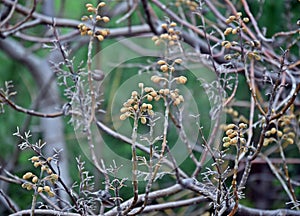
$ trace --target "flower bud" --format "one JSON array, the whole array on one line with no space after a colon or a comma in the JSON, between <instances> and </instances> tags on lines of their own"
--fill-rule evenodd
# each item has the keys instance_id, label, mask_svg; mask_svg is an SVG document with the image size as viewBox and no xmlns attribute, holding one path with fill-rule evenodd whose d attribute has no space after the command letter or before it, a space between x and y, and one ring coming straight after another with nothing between
<instances>
[{"instance_id":1,"label":"flower bud","mask_svg":"<svg viewBox=\"0 0 300 216\"><path fill-rule=\"evenodd\" d=\"M32 179L33 184L34 183L37 183L38 181L38 177L36 176L35 175Z\"/></svg>"},{"instance_id":2,"label":"flower bud","mask_svg":"<svg viewBox=\"0 0 300 216\"><path fill-rule=\"evenodd\" d=\"M48 186L44 186L44 188L43 188L45 192L48 192L52 189Z\"/></svg>"},{"instance_id":3,"label":"flower bud","mask_svg":"<svg viewBox=\"0 0 300 216\"><path fill-rule=\"evenodd\" d=\"M162 60L159 60L157 63L157 64L162 65L167 64L166 61Z\"/></svg>"},{"instance_id":4,"label":"flower bud","mask_svg":"<svg viewBox=\"0 0 300 216\"><path fill-rule=\"evenodd\" d=\"M101 18L103 19L102 20L106 23L110 21L110 18L106 16L105 16Z\"/></svg>"},{"instance_id":5,"label":"flower bud","mask_svg":"<svg viewBox=\"0 0 300 216\"><path fill-rule=\"evenodd\" d=\"M170 27L176 27L178 25L174 22L171 22L170 25Z\"/></svg>"},{"instance_id":6,"label":"flower bud","mask_svg":"<svg viewBox=\"0 0 300 216\"><path fill-rule=\"evenodd\" d=\"M141 117L141 122L142 124L146 124L147 120L146 121L146 117Z\"/></svg>"},{"instance_id":7,"label":"flower bud","mask_svg":"<svg viewBox=\"0 0 300 216\"><path fill-rule=\"evenodd\" d=\"M103 7L107 4L104 2L100 2L98 5L98 7Z\"/></svg>"},{"instance_id":8,"label":"flower bud","mask_svg":"<svg viewBox=\"0 0 300 216\"><path fill-rule=\"evenodd\" d=\"M22 178L25 180L26 180L32 177L33 176L34 176L32 172L26 172L28 173L24 174Z\"/></svg>"},{"instance_id":9,"label":"flower bud","mask_svg":"<svg viewBox=\"0 0 300 216\"><path fill-rule=\"evenodd\" d=\"M167 65L163 65L159 68L164 72L167 72L168 70L168 66Z\"/></svg>"},{"instance_id":10,"label":"flower bud","mask_svg":"<svg viewBox=\"0 0 300 216\"><path fill-rule=\"evenodd\" d=\"M43 187L38 187L37 192L39 193L43 192Z\"/></svg>"}]
</instances>

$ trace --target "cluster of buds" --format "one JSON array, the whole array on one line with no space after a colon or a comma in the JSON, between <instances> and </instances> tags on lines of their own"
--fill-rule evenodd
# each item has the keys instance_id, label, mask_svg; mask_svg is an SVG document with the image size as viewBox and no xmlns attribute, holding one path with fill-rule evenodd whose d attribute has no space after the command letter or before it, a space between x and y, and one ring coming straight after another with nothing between
<instances>
[{"instance_id":1,"label":"cluster of buds","mask_svg":"<svg viewBox=\"0 0 300 216\"><path fill-rule=\"evenodd\" d=\"M248 55L249 59L254 59L258 61L262 59L261 58L260 54L256 51L250 51L249 53L248 51L247 57Z\"/></svg>"},{"instance_id":2,"label":"cluster of buds","mask_svg":"<svg viewBox=\"0 0 300 216\"><path fill-rule=\"evenodd\" d=\"M31 179L31 182L35 184L38 182L39 178L31 172L28 172L24 174L22 178L25 180L27 180ZM22 187L28 189L26 190L31 190L32 188L32 184L28 183L24 183L22 186Z\"/></svg>"},{"instance_id":3,"label":"cluster of buds","mask_svg":"<svg viewBox=\"0 0 300 216\"><path fill-rule=\"evenodd\" d=\"M246 17L242 18L242 14L241 12L237 12L237 13L236 15L232 15L227 18L225 22L228 24L233 23L233 22L238 23L242 20L244 23L248 23L249 22L249 18Z\"/></svg>"},{"instance_id":4,"label":"cluster of buds","mask_svg":"<svg viewBox=\"0 0 300 216\"><path fill-rule=\"evenodd\" d=\"M179 94L179 90L177 89L171 90L167 88L164 88L160 89L156 92L153 88L147 87L144 89L146 90L144 91L148 93L146 96L148 101L152 101L153 99L156 101L157 101L163 97L170 97L173 102L173 105L176 106L177 106L183 102L184 102L184 98L183 96Z\"/></svg>"},{"instance_id":5,"label":"cluster of buds","mask_svg":"<svg viewBox=\"0 0 300 216\"><path fill-rule=\"evenodd\" d=\"M247 124L243 123L240 123L238 126L234 124L230 124L225 127L225 132L226 136L224 136L222 140L223 142L223 147L227 147L226 148L232 145L238 145L241 147L246 144L246 139L245 139L243 134L243 130L247 128Z\"/></svg>"},{"instance_id":6,"label":"cluster of buds","mask_svg":"<svg viewBox=\"0 0 300 216\"><path fill-rule=\"evenodd\" d=\"M260 48L261 46L261 45L260 41L256 40L251 40L253 41L246 41L245 43L249 45L251 48Z\"/></svg>"},{"instance_id":7,"label":"cluster of buds","mask_svg":"<svg viewBox=\"0 0 300 216\"><path fill-rule=\"evenodd\" d=\"M177 106L178 105L183 102L184 102L184 100L183 96L179 94L179 90L177 89L172 90L172 89L167 88L163 88L158 91L158 97L168 97L173 101L173 105ZM164 60L160 60L156 63L160 66L160 70L168 77L168 73L173 73L175 70L175 65L177 64L181 64L183 59L177 58L170 64L166 61ZM168 80L167 78L155 75L151 77L151 79L154 83L165 82L165 84L169 82L176 82L178 84L185 84L187 81L187 77L183 76L174 77L171 81Z\"/></svg>"},{"instance_id":8,"label":"cluster of buds","mask_svg":"<svg viewBox=\"0 0 300 216\"><path fill-rule=\"evenodd\" d=\"M238 45L239 44L235 41L230 42L230 41L225 40L224 42L223 40L221 44L224 48L229 49L234 46Z\"/></svg>"},{"instance_id":9,"label":"cluster of buds","mask_svg":"<svg viewBox=\"0 0 300 216\"><path fill-rule=\"evenodd\" d=\"M45 160L41 160L40 157L36 156L34 156L29 159L33 164L35 168L41 167L41 171L44 172L45 172L49 175L51 175L53 173L51 169L48 167L47 163L49 163L52 159L52 157L48 157L46 161Z\"/></svg>"},{"instance_id":10,"label":"cluster of buds","mask_svg":"<svg viewBox=\"0 0 300 216\"><path fill-rule=\"evenodd\" d=\"M229 16L229 18L225 21L227 24L234 23L238 25L235 28L229 27L225 29L224 34L226 36L231 34L235 35L241 31L241 30L246 31L246 28L242 27L241 26L241 22L247 23L249 22L249 18L245 17L243 19L241 18L242 14L241 12L238 12L237 15L233 15Z\"/></svg>"},{"instance_id":11,"label":"cluster of buds","mask_svg":"<svg viewBox=\"0 0 300 216\"><path fill-rule=\"evenodd\" d=\"M241 30L245 32L246 30L246 28L244 27L242 27L242 22L247 23L249 22L249 18L245 17L242 19L241 20L242 13L240 12L239 11L236 16L234 15L228 17L230 18L226 19L226 21L227 24L234 23L236 24L236 27L227 27L224 32L224 35L227 36L231 34L234 35L238 34ZM223 46L228 49L232 46L238 45L239 44L235 41L230 42L228 41L223 41L222 46Z\"/></svg>"},{"instance_id":12,"label":"cluster of buds","mask_svg":"<svg viewBox=\"0 0 300 216\"><path fill-rule=\"evenodd\" d=\"M224 36L240 34L241 31L246 32L247 32L247 28L243 25L249 22L249 18L247 17L242 18L242 14L243 13L239 12L235 15L229 16L227 20L226 18L226 23L229 24L235 24L228 27L226 28L224 32ZM261 45L259 41L257 40L246 41L245 44L240 44L236 41L232 41L224 40L221 44L225 49L229 49L235 46L250 46L251 51L247 52L247 57L250 59L261 60L261 56L260 56L259 52L255 51L255 49L260 48ZM226 54L224 57L225 60L230 60L234 58L238 58L241 54L237 52L238 53L230 54Z\"/></svg>"},{"instance_id":13,"label":"cluster of buds","mask_svg":"<svg viewBox=\"0 0 300 216\"><path fill-rule=\"evenodd\" d=\"M188 7L189 9L190 10L194 12L194 10L195 12L198 6L198 3L190 0L178 0L175 2L175 6L177 7L181 7L179 6L184 5Z\"/></svg>"},{"instance_id":14,"label":"cluster of buds","mask_svg":"<svg viewBox=\"0 0 300 216\"><path fill-rule=\"evenodd\" d=\"M130 99L127 100L123 105L123 106L120 111L122 113L120 116L120 120L124 120L128 118L129 117L133 117L133 118L138 114L139 119L140 119L142 124L146 124L147 120L147 116L153 116L154 114L153 108L152 104L146 103L142 103L143 99L148 97L147 96L149 95L142 95L146 88L150 89L148 87L144 88L144 84L143 83L139 83L139 87L141 88L142 92L142 94L140 94L136 91L132 91ZM155 91L152 91L147 94L157 97L159 95L152 93Z\"/></svg>"},{"instance_id":15,"label":"cluster of buds","mask_svg":"<svg viewBox=\"0 0 300 216\"><path fill-rule=\"evenodd\" d=\"M153 36L152 39L158 47L162 42L167 44L171 46L175 45L178 41L180 37L179 38L180 32L174 28L178 25L174 22L172 22L168 24L167 23L163 23L161 26L166 32L167 33L162 33L159 37L157 36Z\"/></svg>"},{"instance_id":16,"label":"cluster of buds","mask_svg":"<svg viewBox=\"0 0 300 216\"><path fill-rule=\"evenodd\" d=\"M273 125L275 125L265 132L265 137L263 145L266 146L267 146L271 143L275 142L279 139L280 139L283 145L289 145L294 144L294 140L296 135L292 127L291 122L294 117L295 119L295 115L293 114L291 115L286 115L282 116L279 120L279 125L278 123L279 128L277 128L275 124L271 124Z\"/></svg>"},{"instance_id":17,"label":"cluster of buds","mask_svg":"<svg viewBox=\"0 0 300 216\"><path fill-rule=\"evenodd\" d=\"M98 7L95 7L91 4L90 3L86 4L87 11L94 14L92 14L88 16L84 15L81 19L82 21L86 21L90 20L95 25L98 21L102 21L105 23L109 22L110 21L109 17L105 16L102 16L98 15L98 12L99 8L106 6L104 2L100 2L97 6ZM81 22L78 26L80 32L82 36L87 35L92 36L96 38L100 41L103 41L106 36L110 33L108 29L106 29L98 30L94 32L92 28L88 27L86 24L82 23Z\"/></svg>"},{"instance_id":18,"label":"cluster of buds","mask_svg":"<svg viewBox=\"0 0 300 216\"><path fill-rule=\"evenodd\" d=\"M182 59L178 58L179 59L175 59L170 65L167 61L163 60L160 60L156 63L160 66L160 70L168 76L168 73L172 73L175 72L175 64L180 64L182 63ZM158 83L162 81L167 82L169 82L169 80L164 77L160 77L160 76L155 75L151 77L151 79L154 83ZM171 82L176 81L177 84L184 84L187 82L187 78L184 76L180 76L172 79Z\"/></svg>"},{"instance_id":19,"label":"cluster of buds","mask_svg":"<svg viewBox=\"0 0 300 216\"><path fill-rule=\"evenodd\" d=\"M179 59L175 59L172 63L173 64L169 64L164 60L160 60L156 63L160 66L160 70L165 73L170 72L174 72L175 70L175 64L180 64L182 63L182 59L178 58Z\"/></svg>"},{"instance_id":20,"label":"cluster of buds","mask_svg":"<svg viewBox=\"0 0 300 216\"><path fill-rule=\"evenodd\" d=\"M38 177L32 173L31 172L27 172L27 173L23 175L23 179L26 180L30 180L31 178L31 182L27 182L22 184L22 188L26 188L28 190L36 189L38 193L46 192L47 193L49 197L54 197L55 193L51 189L51 187L46 185L44 186L38 186L40 182L42 185L42 181L40 181ZM58 176L55 174L51 174L57 176L51 176L52 179L58 179Z\"/></svg>"},{"instance_id":21,"label":"cluster of buds","mask_svg":"<svg viewBox=\"0 0 300 216\"><path fill-rule=\"evenodd\" d=\"M49 197L54 197L55 193L52 191L50 186L44 185L46 186L41 187L43 186L41 186L37 188L38 193L46 192L47 193Z\"/></svg>"},{"instance_id":22,"label":"cluster of buds","mask_svg":"<svg viewBox=\"0 0 300 216\"><path fill-rule=\"evenodd\" d=\"M157 101L160 99L160 96L157 91L153 90L155 89L151 87L145 87L144 92L145 90L146 95L146 99L150 102L154 100Z\"/></svg>"},{"instance_id":23,"label":"cluster of buds","mask_svg":"<svg viewBox=\"0 0 300 216\"><path fill-rule=\"evenodd\" d=\"M179 90L177 89L173 90L171 90L169 94L170 94L171 99L172 99L174 107L175 106L177 106L183 102L184 102L184 98L183 96L179 94Z\"/></svg>"},{"instance_id":24,"label":"cluster of buds","mask_svg":"<svg viewBox=\"0 0 300 216\"><path fill-rule=\"evenodd\" d=\"M270 129L266 131L265 136L264 143L263 141L263 146L268 146L270 143L278 141L277 140L277 138L281 138L283 134L282 131L279 130L275 127L271 127Z\"/></svg>"},{"instance_id":25,"label":"cluster of buds","mask_svg":"<svg viewBox=\"0 0 300 216\"><path fill-rule=\"evenodd\" d=\"M50 186L45 185L46 182L53 184L58 181L59 176L58 175L53 173L51 169L45 164L53 159L50 157L45 161L41 160L39 156L34 156L29 159L30 160L31 160L35 168L40 167L41 167L41 171L46 173L49 174L45 177L41 179L31 172L28 172L24 174L22 178L25 180L29 181L30 180L32 182L26 182L22 184L22 188L26 188L28 190L36 189L38 193L45 192L51 197L52 197L56 194L51 190Z\"/></svg>"}]
</instances>

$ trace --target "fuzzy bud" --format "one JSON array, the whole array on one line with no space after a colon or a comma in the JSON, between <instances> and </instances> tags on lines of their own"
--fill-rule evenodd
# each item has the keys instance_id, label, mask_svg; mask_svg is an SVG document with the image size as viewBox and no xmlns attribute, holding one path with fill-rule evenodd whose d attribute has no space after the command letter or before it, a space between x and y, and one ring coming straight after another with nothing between
<instances>
[{"instance_id":1,"label":"fuzzy bud","mask_svg":"<svg viewBox=\"0 0 300 216\"><path fill-rule=\"evenodd\" d=\"M106 23L110 21L110 18L106 16L105 16L101 18L103 19L102 20Z\"/></svg>"},{"instance_id":2,"label":"fuzzy bud","mask_svg":"<svg viewBox=\"0 0 300 216\"><path fill-rule=\"evenodd\" d=\"M146 117L141 117L141 122L142 124L146 124L147 120L146 121Z\"/></svg>"},{"instance_id":3,"label":"fuzzy bud","mask_svg":"<svg viewBox=\"0 0 300 216\"><path fill-rule=\"evenodd\" d=\"M29 172L25 173L27 174L24 174L22 178L25 180L26 180L32 177L33 175L34 177L33 173Z\"/></svg>"},{"instance_id":4,"label":"fuzzy bud","mask_svg":"<svg viewBox=\"0 0 300 216\"><path fill-rule=\"evenodd\" d=\"M98 7L103 7L107 4L104 2L100 2L98 5Z\"/></svg>"},{"instance_id":5,"label":"fuzzy bud","mask_svg":"<svg viewBox=\"0 0 300 216\"><path fill-rule=\"evenodd\" d=\"M168 70L168 66L167 65L163 65L159 68L164 72L167 72Z\"/></svg>"},{"instance_id":6,"label":"fuzzy bud","mask_svg":"<svg viewBox=\"0 0 300 216\"><path fill-rule=\"evenodd\" d=\"M48 186L44 186L44 188L43 188L45 192L48 192L46 193L50 192L51 188Z\"/></svg>"}]
</instances>

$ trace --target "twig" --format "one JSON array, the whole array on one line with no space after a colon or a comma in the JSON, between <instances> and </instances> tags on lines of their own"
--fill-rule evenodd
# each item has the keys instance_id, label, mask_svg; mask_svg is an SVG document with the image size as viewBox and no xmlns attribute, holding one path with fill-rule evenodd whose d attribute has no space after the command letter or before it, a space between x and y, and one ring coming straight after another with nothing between
<instances>
[{"instance_id":1,"label":"twig","mask_svg":"<svg viewBox=\"0 0 300 216\"><path fill-rule=\"evenodd\" d=\"M0 28L6 24L11 18L15 10L16 6L18 2L18 0L15 0L12 6L11 6L9 14L8 14L2 22L0 22ZM0 33L2 33L1 30Z\"/></svg>"},{"instance_id":2,"label":"twig","mask_svg":"<svg viewBox=\"0 0 300 216\"><path fill-rule=\"evenodd\" d=\"M208 199L202 196L198 196L200 197L196 197L184 200L177 201L173 201L160 204L152 205L147 206L143 211L143 213L148 213L156 211L160 211L168 209L174 209L185 206L189 206L198 204L202 202L206 202L207 200ZM135 210L134 208L133 211Z\"/></svg>"},{"instance_id":3,"label":"twig","mask_svg":"<svg viewBox=\"0 0 300 216\"><path fill-rule=\"evenodd\" d=\"M254 18L252 13L251 12L248 4L246 0L242 0L242 3L244 7L245 11L250 19L252 24L253 24L254 28L260 39L266 42L273 42L273 39L269 39L264 36L261 32L255 18ZM254 37L253 39L255 39Z\"/></svg>"},{"instance_id":4,"label":"twig","mask_svg":"<svg viewBox=\"0 0 300 216\"><path fill-rule=\"evenodd\" d=\"M138 5L138 2L135 0L134 0L134 4L133 5L130 9L123 17L119 18L116 22L116 24L118 24L129 18L131 15L132 17L132 15L136 9Z\"/></svg>"},{"instance_id":5,"label":"twig","mask_svg":"<svg viewBox=\"0 0 300 216\"><path fill-rule=\"evenodd\" d=\"M236 147L236 156L234 162L233 174L232 181L231 186L232 184L233 193L235 200L235 204L232 209L230 213L229 212L229 216L234 216L238 209L239 201L238 191L237 182L237 177L239 165L239 156L241 149L240 134L240 128L237 133L237 137L238 141L235 147Z\"/></svg>"},{"instance_id":6,"label":"twig","mask_svg":"<svg viewBox=\"0 0 300 216\"><path fill-rule=\"evenodd\" d=\"M299 206L297 206L297 200L293 187L291 183L290 175L289 174L288 167L286 162L286 158L282 147L282 142L279 141L277 144L279 148L281 157L283 162L283 166L285 178L286 182L287 182L288 188L292 196L291 198L292 198L291 200L297 210L299 210Z\"/></svg>"},{"instance_id":7,"label":"twig","mask_svg":"<svg viewBox=\"0 0 300 216\"><path fill-rule=\"evenodd\" d=\"M131 139L114 131L101 122L99 121L96 122L96 123L99 129L100 129L109 135L110 135L117 139L121 140L131 145ZM136 143L136 147L144 152L148 154L150 153L150 149L139 143ZM164 163L171 168L174 169L172 162L166 159L164 159ZM182 178L187 178L188 176L187 174L180 169L179 168L179 173ZM153 153L153 157L158 158L160 158L160 155L156 153Z\"/></svg>"},{"instance_id":8,"label":"twig","mask_svg":"<svg viewBox=\"0 0 300 216\"><path fill-rule=\"evenodd\" d=\"M69 216L81 216L81 215L77 213L63 212L54 210L42 209L36 209L35 212L37 215L52 215ZM30 214L31 210L21 210L23 211L19 211L15 213L9 215L9 216L13 216L28 215Z\"/></svg>"},{"instance_id":9,"label":"twig","mask_svg":"<svg viewBox=\"0 0 300 216\"><path fill-rule=\"evenodd\" d=\"M279 181L290 199L290 200L294 200L293 195L291 194L289 189L285 182L282 178L278 172L276 168L269 159L269 158L264 155L265 154L260 154L261 157L266 161L270 168L273 173Z\"/></svg>"},{"instance_id":10,"label":"twig","mask_svg":"<svg viewBox=\"0 0 300 216\"><path fill-rule=\"evenodd\" d=\"M33 0L33 4L32 8L27 15L23 20L17 23L13 26L9 28L5 29L5 31L10 31L17 28L28 21L32 16L36 8L37 4L37 0ZM14 4L16 3L13 3L13 5L14 9L16 6Z\"/></svg>"},{"instance_id":11,"label":"twig","mask_svg":"<svg viewBox=\"0 0 300 216\"><path fill-rule=\"evenodd\" d=\"M132 151L132 167L133 189L133 193L134 193L132 201L129 207L123 212L122 213L123 215L127 215L133 208L136 204L138 200L138 188L137 175L138 169L137 158L136 147L137 135L138 123L140 115L140 108L138 108L136 112L134 114L134 123L132 131L132 139L131 143ZM141 95L143 95L142 93Z\"/></svg>"},{"instance_id":12,"label":"twig","mask_svg":"<svg viewBox=\"0 0 300 216\"><path fill-rule=\"evenodd\" d=\"M17 212L16 206L12 203L11 199L4 193L2 189L0 189L0 194L5 200L7 204L11 210L11 211L15 213L16 212Z\"/></svg>"},{"instance_id":13,"label":"twig","mask_svg":"<svg viewBox=\"0 0 300 216\"><path fill-rule=\"evenodd\" d=\"M157 199L158 198L167 196L173 194L177 193L183 189L183 187L179 184L178 184L173 185L173 186L162 189L157 190L149 193L148 198L151 200ZM115 216L117 212L118 212L116 206L114 209L110 210L103 215L107 216ZM133 198L130 199L126 201L121 204L121 208L123 208L131 203ZM144 194L140 194L137 201L137 204L143 201L145 197L145 195Z\"/></svg>"},{"instance_id":14,"label":"twig","mask_svg":"<svg viewBox=\"0 0 300 216\"><path fill-rule=\"evenodd\" d=\"M17 105L12 101L6 97L4 93L0 91L0 100L2 100L4 104L5 103L6 103L15 110L19 112L21 112L30 115L45 118L54 118L65 115L65 112L63 111L58 112L54 113L50 113L48 114L35 111L31 110L29 110L18 105Z\"/></svg>"},{"instance_id":15,"label":"twig","mask_svg":"<svg viewBox=\"0 0 300 216\"><path fill-rule=\"evenodd\" d=\"M151 117L149 119L149 128L150 126L149 136L150 140L148 140L150 152L149 155L149 162L148 169L149 175L147 184L144 196L144 201L142 205L137 211L132 211L135 213L132 215L136 215L140 213L144 210L148 203L149 198L149 194L151 190L152 185L154 180L153 175L153 145L156 140L153 136L154 128L155 124L155 120ZM173 166L175 166L174 163Z\"/></svg>"},{"instance_id":16,"label":"twig","mask_svg":"<svg viewBox=\"0 0 300 216\"><path fill-rule=\"evenodd\" d=\"M270 120L278 119L279 118L283 115L285 114L285 113L290 107L293 103L297 96L300 90L300 83L299 83L296 88L293 94L293 95L283 108L276 114L272 116Z\"/></svg>"}]
</instances>

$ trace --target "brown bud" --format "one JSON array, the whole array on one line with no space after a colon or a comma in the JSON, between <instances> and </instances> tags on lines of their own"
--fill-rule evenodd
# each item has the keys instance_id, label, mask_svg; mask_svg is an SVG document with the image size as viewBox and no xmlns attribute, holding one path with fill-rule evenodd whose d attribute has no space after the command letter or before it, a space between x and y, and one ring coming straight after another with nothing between
<instances>
[{"instance_id":1,"label":"brown bud","mask_svg":"<svg viewBox=\"0 0 300 216\"><path fill-rule=\"evenodd\" d=\"M107 4L104 2L100 2L98 5L98 7L103 7Z\"/></svg>"},{"instance_id":2,"label":"brown bud","mask_svg":"<svg viewBox=\"0 0 300 216\"><path fill-rule=\"evenodd\" d=\"M157 63L157 64L162 65L168 64L165 62L167 61L161 60L159 60Z\"/></svg>"},{"instance_id":3,"label":"brown bud","mask_svg":"<svg viewBox=\"0 0 300 216\"><path fill-rule=\"evenodd\" d=\"M39 193L43 192L43 187L38 187L37 192Z\"/></svg>"},{"instance_id":4,"label":"brown bud","mask_svg":"<svg viewBox=\"0 0 300 216\"><path fill-rule=\"evenodd\" d=\"M105 16L101 18L103 19L102 20L106 23L110 21L110 18L106 16Z\"/></svg>"},{"instance_id":5,"label":"brown bud","mask_svg":"<svg viewBox=\"0 0 300 216\"><path fill-rule=\"evenodd\" d=\"M164 72L167 72L168 70L168 66L167 65L163 65L159 68Z\"/></svg>"},{"instance_id":6,"label":"brown bud","mask_svg":"<svg viewBox=\"0 0 300 216\"><path fill-rule=\"evenodd\" d=\"M146 121L146 117L141 117L141 122L142 124L146 124L147 120Z\"/></svg>"},{"instance_id":7,"label":"brown bud","mask_svg":"<svg viewBox=\"0 0 300 216\"><path fill-rule=\"evenodd\" d=\"M45 192L48 192L52 189L48 186L44 186L44 188L43 188Z\"/></svg>"},{"instance_id":8,"label":"brown bud","mask_svg":"<svg viewBox=\"0 0 300 216\"><path fill-rule=\"evenodd\" d=\"M34 177L33 173L29 172L25 173L27 174L24 174L22 178L25 180L26 180L32 177L33 175Z\"/></svg>"},{"instance_id":9,"label":"brown bud","mask_svg":"<svg viewBox=\"0 0 300 216\"><path fill-rule=\"evenodd\" d=\"M170 27L176 27L178 25L174 22L171 22L170 25Z\"/></svg>"},{"instance_id":10,"label":"brown bud","mask_svg":"<svg viewBox=\"0 0 300 216\"><path fill-rule=\"evenodd\" d=\"M38 177L36 176L35 175L32 179L33 184L34 183L37 183L38 181Z\"/></svg>"}]
</instances>

